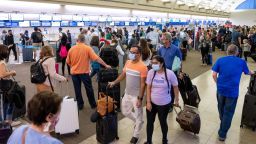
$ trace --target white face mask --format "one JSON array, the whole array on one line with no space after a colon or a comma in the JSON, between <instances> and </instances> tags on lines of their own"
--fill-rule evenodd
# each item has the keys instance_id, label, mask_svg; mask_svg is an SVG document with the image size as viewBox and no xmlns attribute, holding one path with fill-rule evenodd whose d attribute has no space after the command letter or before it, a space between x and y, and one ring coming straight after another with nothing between
<instances>
[{"instance_id":1,"label":"white face mask","mask_svg":"<svg viewBox=\"0 0 256 144\"><path fill-rule=\"evenodd\" d=\"M136 55L131 53L130 52L128 56L130 60L135 60L136 59Z\"/></svg>"},{"instance_id":2,"label":"white face mask","mask_svg":"<svg viewBox=\"0 0 256 144\"><path fill-rule=\"evenodd\" d=\"M152 69L155 71L159 71L160 69L160 65L158 64L152 64Z\"/></svg>"}]
</instances>

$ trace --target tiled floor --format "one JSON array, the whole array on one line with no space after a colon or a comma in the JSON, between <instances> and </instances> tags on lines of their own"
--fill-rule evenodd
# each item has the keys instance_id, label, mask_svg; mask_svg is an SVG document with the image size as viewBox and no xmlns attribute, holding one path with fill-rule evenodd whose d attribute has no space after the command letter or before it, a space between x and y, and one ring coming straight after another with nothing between
<instances>
[{"instance_id":1,"label":"tiled floor","mask_svg":"<svg viewBox=\"0 0 256 144\"><path fill-rule=\"evenodd\" d=\"M193 82L198 88L201 98L201 102L199 108L201 119L201 132L197 135L184 131L180 128L178 124L175 120L176 116L175 112L169 114L168 118L168 122L169 128L168 135L169 143L172 144L221 144L225 142L219 142L217 133L219 125L219 121L217 109L216 92L216 86L213 80L211 75L211 71L209 71L194 79ZM242 76L240 87L240 95L231 128L229 131L225 144L256 144L256 132L254 132L250 129L240 129L240 124L242 109L244 98L247 88L249 81L250 76ZM132 136L133 124L129 119L125 118L120 120L118 125L119 127L119 135L120 139L118 141L114 141L113 144L128 144L131 137ZM155 124L155 128L153 136L153 144L161 144L162 135L158 120L156 120ZM144 127L138 144L142 144L146 139L146 133L145 129L146 125L145 110L144 113L144 118L145 122ZM95 144L97 143L95 134L93 136L87 139L79 144ZM252 63L249 63L250 67L255 69Z\"/></svg>"}]
</instances>

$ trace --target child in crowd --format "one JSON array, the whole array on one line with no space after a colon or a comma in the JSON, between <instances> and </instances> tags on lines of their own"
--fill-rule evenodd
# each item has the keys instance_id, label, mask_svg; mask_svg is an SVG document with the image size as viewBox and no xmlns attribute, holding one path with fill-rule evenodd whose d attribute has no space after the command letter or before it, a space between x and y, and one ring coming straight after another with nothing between
<instances>
[{"instance_id":1,"label":"child in crowd","mask_svg":"<svg viewBox=\"0 0 256 144\"><path fill-rule=\"evenodd\" d=\"M243 41L243 45L242 46L243 52L245 59L246 62L247 60L247 58L250 54L251 46L248 42L248 39L244 39Z\"/></svg>"}]
</instances>

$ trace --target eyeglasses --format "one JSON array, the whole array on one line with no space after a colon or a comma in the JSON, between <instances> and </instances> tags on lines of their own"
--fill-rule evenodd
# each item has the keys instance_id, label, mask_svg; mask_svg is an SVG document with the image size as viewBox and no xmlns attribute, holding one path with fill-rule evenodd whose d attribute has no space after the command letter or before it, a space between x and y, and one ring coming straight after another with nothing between
<instances>
[{"instance_id":1,"label":"eyeglasses","mask_svg":"<svg viewBox=\"0 0 256 144\"><path fill-rule=\"evenodd\" d=\"M138 54L138 52L134 52L130 51L131 54Z\"/></svg>"}]
</instances>

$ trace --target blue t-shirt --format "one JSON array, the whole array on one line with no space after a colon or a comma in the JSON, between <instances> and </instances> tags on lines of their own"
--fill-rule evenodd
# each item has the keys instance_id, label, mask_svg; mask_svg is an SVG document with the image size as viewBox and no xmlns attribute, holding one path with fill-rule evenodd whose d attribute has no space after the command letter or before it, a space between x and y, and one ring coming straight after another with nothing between
<instances>
[{"instance_id":1,"label":"blue t-shirt","mask_svg":"<svg viewBox=\"0 0 256 144\"><path fill-rule=\"evenodd\" d=\"M62 142L52 137L45 134L40 133L34 130L35 129L28 128L27 133L25 139L25 144L63 144ZM13 133L10 137L7 143L8 144L22 144L22 137L25 130L28 126L29 125L25 125L21 126L13 132Z\"/></svg>"},{"instance_id":2,"label":"blue t-shirt","mask_svg":"<svg viewBox=\"0 0 256 144\"><path fill-rule=\"evenodd\" d=\"M182 59L182 54L179 48L176 46L172 44L171 45L171 46L167 48L163 47L161 47L158 51L158 55L162 56L164 58L166 67L167 68L171 70L172 70L172 67L175 56L180 57L178 58Z\"/></svg>"},{"instance_id":3,"label":"blue t-shirt","mask_svg":"<svg viewBox=\"0 0 256 144\"><path fill-rule=\"evenodd\" d=\"M247 65L245 61L235 56L227 56L218 59L212 68L213 71L217 73L218 73L217 84L217 92L222 96L228 97L237 98L239 94L239 85L242 73L247 74L249 74L249 70Z\"/></svg>"}]
</instances>

